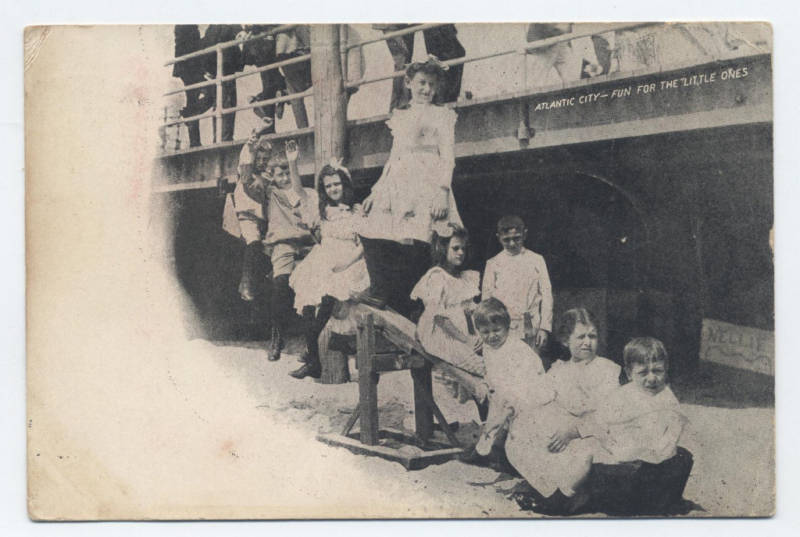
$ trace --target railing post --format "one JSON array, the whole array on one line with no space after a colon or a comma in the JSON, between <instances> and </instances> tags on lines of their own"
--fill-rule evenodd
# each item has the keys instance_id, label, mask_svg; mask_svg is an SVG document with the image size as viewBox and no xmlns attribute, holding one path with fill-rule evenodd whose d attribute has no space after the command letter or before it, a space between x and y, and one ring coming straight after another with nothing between
<instances>
[{"instance_id":1,"label":"railing post","mask_svg":"<svg viewBox=\"0 0 800 537\"><path fill-rule=\"evenodd\" d=\"M520 99L518 105L518 112L519 122L517 132L517 138L523 147L527 147L531 134L529 123L529 109L527 99ZM527 49L523 47L519 51L522 84L518 91L526 91L528 87L528 58Z\"/></svg>"},{"instance_id":2,"label":"railing post","mask_svg":"<svg viewBox=\"0 0 800 537\"><path fill-rule=\"evenodd\" d=\"M222 91L223 61L223 52L222 47L218 45L215 52L216 56L216 93L215 106L214 143L222 142L222 112L223 104Z\"/></svg>"},{"instance_id":3,"label":"railing post","mask_svg":"<svg viewBox=\"0 0 800 537\"><path fill-rule=\"evenodd\" d=\"M314 92L314 114L315 118L314 129L315 162L317 171L333 157L345 157L346 145L346 103L341 62L339 25L330 24L316 24L311 26L311 69Z\"/></svg>"}]
</instances>

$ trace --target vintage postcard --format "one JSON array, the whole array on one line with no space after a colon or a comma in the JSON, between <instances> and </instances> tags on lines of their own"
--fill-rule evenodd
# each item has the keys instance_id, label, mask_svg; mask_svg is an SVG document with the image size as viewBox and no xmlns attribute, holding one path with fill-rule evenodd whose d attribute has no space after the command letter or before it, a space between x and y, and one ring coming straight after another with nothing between
<instances>
[{"instance_id":1,"label":"vintage postcard","mask_svg":"<svg viewBox=\"0 0 800 537\"><path fill-rule=\"evenodd\" d=\"M28 510L34 520L636 517L769 517L775 513L774 285L772 32L767 22L560 23L250 24L147 26L36 26L25 30Z\"/></svg>"}]
</instances>

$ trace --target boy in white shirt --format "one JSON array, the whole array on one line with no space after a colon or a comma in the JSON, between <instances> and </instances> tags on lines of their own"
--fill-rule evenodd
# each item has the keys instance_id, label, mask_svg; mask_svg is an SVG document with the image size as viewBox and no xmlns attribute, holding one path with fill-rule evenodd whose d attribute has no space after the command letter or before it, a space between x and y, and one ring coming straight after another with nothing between
<instances>
[{"instance_id":1,"label":"boy in white shirt","mask_svg":"<svg viewBox=\"0 0 800 537\"><path fill-rule=\"evenodd\" d=\"M652 464L658 464L676 455L678 441L687 420L681 412L679 403L667 383L667 353L661 341L648 337L634 338L624 348L625 373L631 381L613 391L595 413L577 426L581 437L593 436L598 439L603 448L595 454L595 462L610 464L640 460Z\"/></svg>"},{"instance_id":2,"label":"boy in white shirt","mask_svg":"<svg viewBox=\"0 0 800 537\"><path fill-rule=\"evenodd\" d=\"M482 283L482 300L493 297L500 300L507 308L511 317L510 331L512 336L523 340L540 350L546 346L552 327L552 312L553 304L551 283L544 258L540 255L525 248L524 243L528 231L520 217L514 216L505 216L499 220L497 227L497 236L504 250L487 262Z\"/></svg>"},{"instance_id":3,"label":"boy in white shirt","mask_svg":"<svg viewBox=\"0 0 800 537\"><path fill-rule=\"evenodd\" d=\"M663 344L659 340L648 337L634 338L624 349L625 370L630 382L612 392L594 414L585 418L578 424L577 433L588 440L593 438L597 440L593 458L594 465L587 487L593 509L613 515L664 515L681 508L681 498L693 466L693 455L677 444L687 422L677 399L668 385L668 356Z\"/></svg>"}]
</instances>

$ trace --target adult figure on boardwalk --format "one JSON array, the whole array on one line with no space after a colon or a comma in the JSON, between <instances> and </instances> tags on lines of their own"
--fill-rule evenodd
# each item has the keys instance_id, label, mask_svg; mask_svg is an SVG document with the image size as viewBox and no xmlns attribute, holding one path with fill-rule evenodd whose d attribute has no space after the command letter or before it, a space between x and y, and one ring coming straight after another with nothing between
<instances>
[{"instance_id":1,"label":"adult figure on boardwalk","mask_svg":"<svg viewBox=\"0 0 800 537\"><path fill-rule=\"evenodd\" d=\"M271 35L264 38L245 41L242 47L242 59L244 65L252 65L256 67L262 67L276 62L276 51L275 36ZM275 98L281 92L286 92L286 82L278 68L259 72L262 84L262 92L249 98L251 103ZM253 109L254 113L262 119L263 125L258 134L270 134L275 132L275 122L282 114L283 102L279 105L272 104ZM245 30L252 35L259 35L273 30L280 25L246 25Z\"/></svg>"},{"instance_id":2,"label":"adult figure on boardwalk","mask_svg":"<svg viewBox=\"0 0 800 537\"><path fill-rule=\"evenodd\" d=\"M242 29L242 25L210 25L201 41L203 48L234 40ZM222 75L231 75L243 69L242 55L239 46L233 46L223 50ZM236 80L230 80L222 83L222 108L228 108L235 107L237 103L236 88ZM233 139L235 123L235 113L230 113L222 117L222 132L221 141L229 141ZM217 60L215 54L210 54L204 57L206 74L207 78L212 79L217 76ZM216 102L216 86L210 86L211 101Z\"/></svg>"},{"instance_id":3,"label":"adult figure on boardwalk","mask_svg":"<svg viewBox=\"0 0 800 537\"><path fill-rule=\"evenodd\" d=\"M427 53L436 56L439 60L444 61L465 57L465 50L458 39L455 24L447 24L438 27L422 30ZM397 37L389 38L386 42L394 61L394 71L404 70L411 61L414 49L414 32ZM463 70L463 65L452 66L445 72L444 83L437 96L435 104L447 103L456 101L460 93ZM393 83L393 89L390 104L390 111L407 105L410 98L407 91L403 77L395 77ZM372 27L386 33L401 30L413 26L410 24L377 24Z\"/></svg>"},{"instance_id":4,"label":"adult figure on boardwalk","mask_svg":"<svg viewBox=\"0 0 800 537\"><path fill-rule=\"evenodd\" d=\"M174 30L175 58L184 55L197 51L202 48L201 36L197 25L175 25ZM204 65L205 59L201 56L174 63L172 76L180 78L186 86L204 81ZM189 117L201 114L212 106L212 101L209 97L208 88L199 88L186 91L186 105L179 111L182 117ZM190 147L196 147L200 145L200 137L199 120L186 122L189 135Z\"/></svg>"}]
</instances>

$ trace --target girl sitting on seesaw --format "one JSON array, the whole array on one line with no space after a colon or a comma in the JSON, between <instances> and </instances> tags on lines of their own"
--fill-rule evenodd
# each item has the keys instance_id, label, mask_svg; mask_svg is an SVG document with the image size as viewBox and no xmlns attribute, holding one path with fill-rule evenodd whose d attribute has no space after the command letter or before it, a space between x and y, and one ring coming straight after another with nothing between
<instances>
[{"instance_id":1,"label":"girl sitting on seesaw","mask_svg":"<svg viewBox=\"0 0 800 537\"><path fill-rule=\"evenodd\" d=\"M308 376L318 379L321 375L321 365L318 346L318 338L331 316L338 301L345 302L355 293L365 290L370 285L361 247L357 234L363 219L359 206L353 204L353 190L349 171L336 159L320 170L317 180L321 241L297 267L288 281L295 293L294 307L302 315L307 347L307 352L304 365L289 374L300 379Z\"/></svg>"},{"instance_id":2,"label":"girl sitting on seesaw","mask_svg":"<svg viewBox=\"0 0 800 537\"><path fill-rule=\"evenodd\" d=\"M479 275L477 271L462 269L468 254L469 243L467 230L453 225L450 236L441 236L435 233L432 242L432 261L434 266L417 283L410 295L413 300L422 299L424 310L417 323L417 337L425 349L431 354L473 375L482 377L485 372L483 361L475 352L480 345L480 339L469 332L468 319L476 305L475 300L479 295ZM485 397L485 393L474 394L481 413L481 402Z\"/></svg>"}]
</instances>

